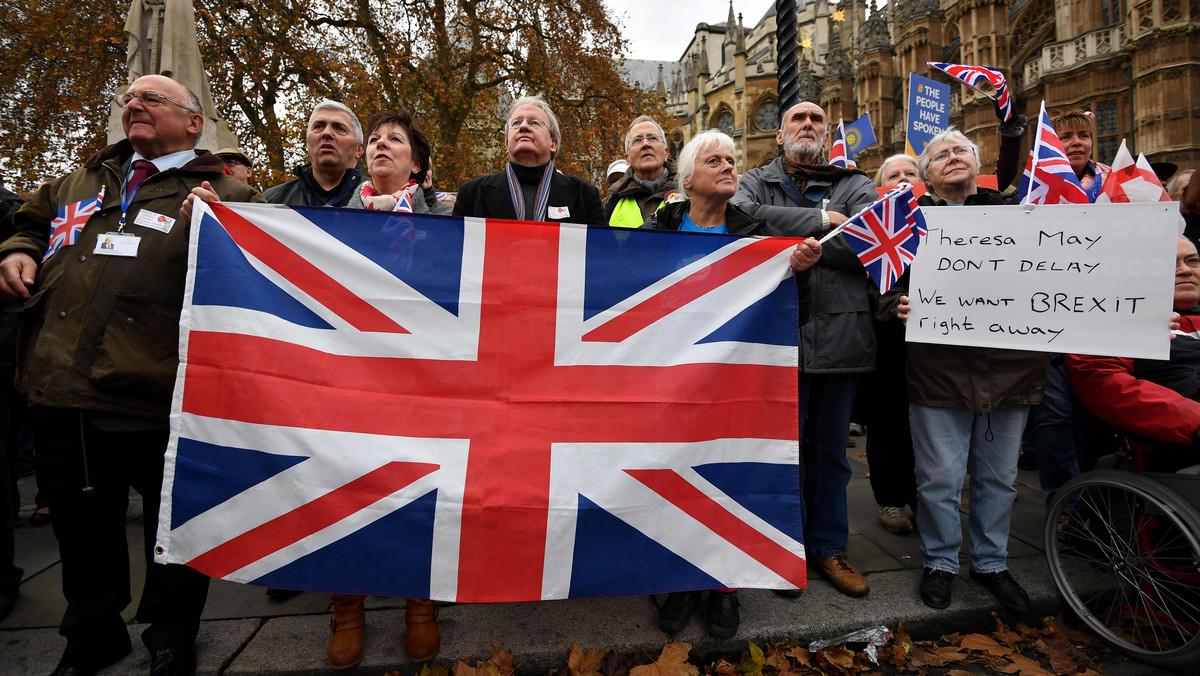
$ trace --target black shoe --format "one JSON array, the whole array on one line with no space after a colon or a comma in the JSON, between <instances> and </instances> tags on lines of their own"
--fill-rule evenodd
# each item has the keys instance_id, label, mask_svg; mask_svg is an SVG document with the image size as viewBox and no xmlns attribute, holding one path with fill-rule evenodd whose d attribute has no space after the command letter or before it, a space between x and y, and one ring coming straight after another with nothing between
<instances>
[{"instance_id":1,"label":"black shoe","mask_svg":"<svg viewBox=\"0 0 1200 676\"><path fill-rule=\"evenodd\" d=\"M13 610L20 596L19 589L14 589L10 592L0 592L0 621L3 621Z\"/></svg>"},{"instance_id":2,"label":"black shoe","mask_svg":"<svg viewBox=\"0 0 1200 676\"><path fill-rule=\"evenodd\" d=\"M971 569L970 578L985 587L1005 609L1017 613L1028 613L1031 609L1031 602L1026 592L1015 580L1007 570L990 573L981 573Z\"/></svg>"},{"instance_id":3,"label":"black shoe","mask_svg":"<svg viewBox=\"0 0 1200 676\"><path fill-rule=\"evenodd\" d=\"M127 642L122 646L118 647L110 653L100 654L78 649L68 649L63 655L51 676L89 676L109 666L118 662L130 653L133 646Z\"/></svg>"},{"instance_id":4,"label":"black shoe","mask_svg":"<svg viewBox=\"0 0 1200 676\"><path fill-rule=\"evenodd\" d=\"M736 591L709 591L706 618L708 632L713 638L722 639L728 639L735 635L740 624L739 602Z\"/></svg>"},{"instance_id":5,"label":"black shoe","mask_svg":"<svg viewBox=\"0 0 1200 676\"><path fill-rule=\"evenodd\" d=\"M279 588L272 588L268 587L265 593L269 598L277 600L285 600L293 598L303 592L298 590Z\"/></svg>"},{"instance_id":6,"label":"black shoe","mask_svg":"<svg viewBox=\"0 0 1200 676\"><path fill-rule=\"evenodd\" d=\"M784 598L792 599L801 597L805 589L775 589L777 590L772 590L775 595Z\"/></svg>"},{"instance_id":7,"label":"black shoe","mask_svg":"<svg viewBox=\"0 0 1200 676\"><path fill-rule=\"evenodd\" d=\"M52 523L52 514L47 510L46 512L38 511L34 511L30 516L30 524L34 527L39 527Z\"/></svg>"},{"instance_id":8,"label":"black shoe","mask_svg":"<svg viewBox=\"0 0 1200 676\"><path fill-rule=\"evenodd\" d=\"M937 570L925 567L919 587L920 596L923 602L929 607L937 609L946 609L951 603L951 587L956 575L947 571Z\"/></svg>"},{"instance_id":9,"label":"black shoe","mask_svg":"<svg viewBox=\"0 0 1200 676\"><path fill-rule=\"evenodd\" d=\"M150 672L151 676L191 676L195 671L196 666L194 648L190 645L179 645L161 648L151 651L151 667Z\"/></svg>"},{"instance_id":10,"label":"black shoe","mask_svg":"<svg viewBox=\"0 0 1200 676\"><path fill-rule=\"evenodd\" d=\"M671 592L659 608L659 618L658 622L660 629L669 634L676 634L688 625L691 615L699 603L701 592L695 591L691 592Z\"/></svg>"}]
</instances>

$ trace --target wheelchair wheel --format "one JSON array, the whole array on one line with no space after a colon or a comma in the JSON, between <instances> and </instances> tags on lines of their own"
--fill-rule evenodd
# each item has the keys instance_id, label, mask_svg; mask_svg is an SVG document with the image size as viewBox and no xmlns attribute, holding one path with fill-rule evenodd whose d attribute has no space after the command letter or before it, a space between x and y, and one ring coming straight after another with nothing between
<instances>
[{"instance_id":1,"label":"wheelchair wheel","mask_svg":"<svg viewBox=\"0 0 1200 676\"><path fill-rule=\"evenodd\" d=\"M1125 471L1101 470L1077 476L1059 490L1050 506L1045 533L1045 547L1053 579L1068 606L1102 639L1140 661L1162 667L1177 668L1200 663L1200 515L1178 495L1145 477Z\"/></svg>"}]
</instances>

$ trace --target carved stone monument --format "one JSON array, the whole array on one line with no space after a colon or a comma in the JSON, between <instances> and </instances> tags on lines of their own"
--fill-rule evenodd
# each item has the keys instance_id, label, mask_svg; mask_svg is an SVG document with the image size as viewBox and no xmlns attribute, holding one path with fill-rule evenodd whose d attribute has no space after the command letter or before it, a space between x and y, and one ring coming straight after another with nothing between
<instances>
[{"instance_id":1,"label":"carved stone monument","mask_svg":"<svg viewBox=\"0 0 1200 676\"><path fill-rule=\"evenodd\" d=\"M127 57L128 77L126 85L117 89L117 95L124 93L130 83L145 74L161 74L177 80L196 93L201 102L206 124L196 147L213 151L225 147L238 147L238 141L215 108L199 51L194 11L191 0L133 0L124 30L128 38ZM108 143L114 143L124 138L120 108L114 103L108 126Z\"/></svg>"}]
</instances>

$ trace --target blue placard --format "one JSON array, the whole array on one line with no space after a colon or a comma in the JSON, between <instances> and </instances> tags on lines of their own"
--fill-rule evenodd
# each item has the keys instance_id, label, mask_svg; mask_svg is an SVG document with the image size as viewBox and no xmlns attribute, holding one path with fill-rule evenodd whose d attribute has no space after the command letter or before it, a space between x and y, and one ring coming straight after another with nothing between
<instances>
[{"instance_id":1,"label":"blue placard","mask_svg":"<svg viewBox=\"0 0 1200 676\"><path fill-rule=\"evenodd\" d=\"M864 116L845 126L845 139L847 146L848 153L852 156L863 149L872 145L877 142L868 113Z\"/></svg>"},{"instance_id":2,"label":"blue placard","mask_svg":"<svg viewBox=\"0 0 1200 676\"><path fill-rule=\"evenodd\" d=\"M931 139L949 126L950 86L911 72L907 113L907 122L906 151L913 156L919 156Z\"/></svg>"}]
</instances>

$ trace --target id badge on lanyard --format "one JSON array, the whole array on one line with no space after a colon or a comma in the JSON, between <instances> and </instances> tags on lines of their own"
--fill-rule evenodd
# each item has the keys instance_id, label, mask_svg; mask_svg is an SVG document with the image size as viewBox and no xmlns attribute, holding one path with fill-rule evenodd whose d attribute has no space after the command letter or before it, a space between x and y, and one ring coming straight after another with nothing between
<instances>
[{"instance_id":1,"label":"id badge on lanyard","mask_svg":"<svg viewBox=\"0 0 1200 676\"><path fill-rule=\"evenodd\" d=\"M123 232L127 221L127 214L137 190L141 184L130 191L126 186L122 186L121 197L121 214L116 232L103 234L97 239L97 243L93 253L99 255L130 257L136 257L141 237Z\"/></svg>"}]
</instances>

